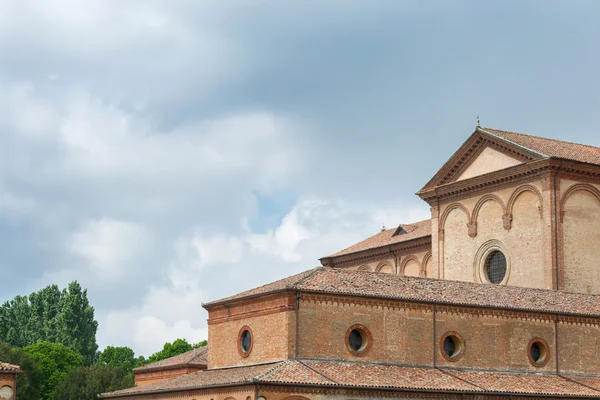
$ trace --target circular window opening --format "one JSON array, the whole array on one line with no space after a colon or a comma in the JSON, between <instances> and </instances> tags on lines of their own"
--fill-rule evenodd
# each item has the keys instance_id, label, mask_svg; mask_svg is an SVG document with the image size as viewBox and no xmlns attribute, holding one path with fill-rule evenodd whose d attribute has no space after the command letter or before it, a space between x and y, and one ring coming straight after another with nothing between
<instances>
[{"instance_id":1,"label":"circular window opening","mask_svg":"<svg viewBox=\"0 0 600 400\"><path fill-rule=\"evenodd\" d=\"M507 263L505 255L499 250L494 250L487 255L486 260L485 268L487 277L489 281L494 284L500 284L504 279L506 275L507 269Z\"/></svg>"},{"instance_id":2,"label":"circular window opening","mask_svg":"<svg viewBox=\"0 0 600 400\"><path fill-rule=\"evenodd\" d=\"M244 326L240 331L238 338L239 347L238 348L240 353L243 357L247 357L251 352L253 347L252 332L248 326Z\"/></svg>"},{"instance_id":3,"label":"circular window opening","mask_svg":"<svg viewBox=\"0 0 600 400\"><path fill-rule=\"evenodd\" d=\"M464 352L464 340L455 332L448 332L443 335L440 345L441 347L442 353L447 360L451 361L455 361L459 360L462 356Z\"/></svg>"},{"instance_id":4,"label":"circular window opening","mask_svg":"<svg viewBox=\"0 0 600 400\"><path fill-rule=\"evenodd\" d=\"M349 351L353 354L357 356L362 356L370 349L372 340L371 335L369 331L365 326L357 324L350 327L346 334L346 345Z\"/></svg>"},{"instance_id":5,"label":"circular window opening","mask_svg":"<svg viewBox=\"0 0 600 400\"><path fill-rule=\"evenodd\" d=\"M13 389L9 386L4 386L0 388L0 399L12 399L14 393Z\"/></svg>"},{"instance_id":6,"label":"circular window opening","mask_svg":"<svg viewBox=\"0 0 600 400\"><path fill-rule=\"evenodd\" d=\"M548 361L549 357L549 351L547 343L543 339L539 338L535 338L529 343L528 354L530 361L533 365L537 367L541 367L545 366Z\"/></svg>"}]
</instances>

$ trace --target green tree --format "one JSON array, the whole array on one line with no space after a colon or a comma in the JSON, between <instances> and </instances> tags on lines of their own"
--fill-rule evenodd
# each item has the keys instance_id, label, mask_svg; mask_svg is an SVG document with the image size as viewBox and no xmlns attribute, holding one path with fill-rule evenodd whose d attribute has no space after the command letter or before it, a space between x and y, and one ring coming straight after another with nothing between
<instances>
[{"instance_id":1,"label":"green tree","mask_svg":"<svg viewBox=\"0 0 600 400\"><path fill-rule=\"evenodd\" d=\"M16 296L13 300L7 301L0 307L0 339L12 346L17 347L23 347L32 343L29 332L27 328L30 320L30 309L27 296Z\"/></svg>"},{"instance_id":2,"label":"green tree","mask_svg":"<svg viewBox=\"0 0 600 400\"><path fill-rule=\"evenodd\" d=\"M166 342L162 350L153 354L148 358L148 362L152 363L184 353L195 348L184 339L177 339L172 343Z\"/></svg>"},{"instance_id":3,"label":"green tree","mask_svg":"<svg viewBox=\"0 0 600 400\"><path fill-rule=\"evenodd\" d=\"M78 283L74 281L61 291L57 285L51 285L27 296L18 296L0 306L0 339L14 347L25 347L41 341L63 344L81 354L86 365L95 362L97 352L96 335L98 324L94 317L94 309L89 303L87 296L87 291L82 289Z\"/></svg>"},{"instance_id":4,"label":"green tree","mask_svg":"<svg viewBox=\"0 0 600 400\"><path fill-rule=\"evenodd\" d=\"M193 345L193 348L198 348L203 347L208 345L208 340L205 340L201 341Z\"/></svg>"},{"instance_id":5,"label":"green tree","mask_svg":"<svg viewBox=\"0 0 600 400\"><path fill-rule=\"evenodd\" d=\"M116 366L103 364L97 364L87 367L80 367L70 372L65 378L56 388L54 395L54 400L97 400L98 394L132 387L134 383L133 375L126 373L123 369Z\"/></svg>"},{"instance_id":6,"label":"green tree","mask_svg":"<svg viewBox=\"0 0 600 400\"><path fill-rule=\"evenodd\" d=\"M24 373L17 376L17 387L16 398L20 400L40 400L40 391L41 379L39 371L35 362L28 356L26 352L21 349L16 348L12 348L6 343L0 342L0 360L11 364L20 366Z\"/></svg>"},{"instance_id":7,"label":"green tree","mask_svg":"<svg viewBox=\"0 0 600 400\"><path fill-rule=\"evenodd\" d=\"M98 323L94 318L94 309L89 303L87 296L87 290L82 290L81 286L75 281L69 284L61 293L57 317L56 342L61 343L81 354L85 365L89 365L96 361L95 359L98 346L96 342L96 334L98 327Z\"/></svg>"},{"instance_id":8,"label":"green tree","mask_svg":"<svg viewBox=\"0 0 600 400\"><path fill-rule=\"evenodd\" d=\"M41 375L40 399L49 400L53 398L55 389L60 382L66 377L68 373L78 367L82 366L83 361L82 356L64 345L58 343L41 342L28 346L23 349L37 365Z\"/></svg>"},{"instance_id":9,"label":"green tree","mask_svg":"<svg viewBox=\"0 0 600 400\"><path fill-rule=\"evenodd\" d=\"M100 353L98 361L102 364L114 366L122 368L126 373L131 373L133 368L136 366L136 361L134 352L131 348L127 347L118 347L108 346Z\"/></svg>"}]
</instances>

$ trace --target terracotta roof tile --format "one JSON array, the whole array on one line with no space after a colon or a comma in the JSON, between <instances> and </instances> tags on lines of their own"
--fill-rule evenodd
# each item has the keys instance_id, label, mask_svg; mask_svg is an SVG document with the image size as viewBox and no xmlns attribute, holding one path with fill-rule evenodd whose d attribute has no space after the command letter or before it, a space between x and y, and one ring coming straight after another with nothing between
<instances>
[{"instance_id":1,"label":"terracotta roof tile","mask_svg":"<svg viewBox=\"0 0 600 400\"><path fill-rule=\"evenodd\" d=\"M301 281L311 274L316 271L316 269L312 269L282 279L265 285L242 292L236 294L231 296L210 302L204 304L204 306L210 306L215 304L258 295L285 290L286 289L293 289L297 283Z\"/></svg>"},{"instance_id":2,"label":"terracotta roof tile","mask_svg":"<svg viewBox=\"0 0 600 400\"><path fill-rule=\"evenodd\" d=\"M134 372L146 372L164 369L169 369L180 366L192 366L205 367L207 366L208 346L204 346L181 354L176 356L172 357L140 367L134 369Z\"/></svg>"},{"instance_id":3,"label":"terracotta roof tile","mask_svg":"<svg viewBox=\"0 0 600 400\"><path fill-rule=\"evenodd\" d=\"M600 317L600 296L559 291L477 283L442 280L427 278L404 277L389 274L322 267L304 272L302 279L293 278L286 288L293 290L355 296L365 296L392 299L464 306L470 306L529 311L591 316ZM260 293L265 294L285 287L278 282L260 287ZM245 297L244 293L257 294L257 288L228 299L240 299Z\"/></svg>"},{"instance_id":4,"label":"terracotta roof tile","mask_svg":"<svg viewBox=\"0 0 600 400\"><path fill-rule=\"evenodd\" d=\"M115 397L172 390L185 390L255 382L263 385L276 384L306 385L336 388L384 389L389 390L422 390L438 392L453 392L490 393L571 396L600 398L600 390L594 389L600 378L571 378L563 376L485 371L466 371L436 368L335 361L307 360L287 360L272 364L202 371L147 385L105 394L101 397Z\"/></svg>"},{"instance_id":5,"label":"terracotta roof tile","mask_svg":"<svg viewBox=\"0 0 600 400\"><path fill-rule=\"evenodd\" d=\"M3 372L19 373L22 372L21 368L18 366L0 361L0 373Z\"/></svg>"},{"instance_id":6,"label":"terracotta roof tile","mask_svg":"<svg viewBox=\"0 0 600 400\"><path fill-rule=\"evenodd\" d=\"M324 258L340 256L377 248L429 236L431 235L431 220L426 220L408 224L401 224L399 227L382 231L360 242L338 252ZM399 234L395 235L393 234L400 230Z\"/></svg>"},{"instance_id":7,"label":"terracotta roof tile","mask_svg":"<svg viewBox=\"0 0 600 400\"><path fill-rule=\"evenodd\" d=\"M530 150L543 156L576 161L586 163L600 165L600 147L575 143L519 133L503 131L497 129L481 127L477 129L487 133L496 136Z\"/></svg>"},{"instance_id":8,"label":"terracotta roof tile","mask_svg":"<svg viewBox=\"0 0 600 400\"><path fill-rule=\"evenodd\" d=\"M212 387L226 385L251 383L255 377L259 376L280 364L275 363L268 364L209 370L203 370L161 381L141 386L134 387L109 393L102 394L101 397L116 397L124 395L151 392L160 392L170 390L181 390L206 387Z\"/></svg>"},{"instance_id":9,"label":"terracotta roof tile","mask_svg":"<svg viewBox=\"0 0 600 400\"><path fill-rule=\"evenodd\" d=\"M571 379L567 379L561 376L555 375L522 374L512 373L486 372L447 370L448 373L462 380L465 380L489 392L503 392L521 394L556 395L583 396L596 396L600 397L600 391L586 386Z\"/></svg>"},{"instance_id":10,"label":"terracotta roof tile","mask_svg":"<svg viewBox=\"0 0 600 400\"><path fill-rule=\"evenodd\" d=\"M380 388L393 389L460 391L481 392L482 390L475 386L451 376L437 369L422 367L409 367L405 366L333 361L300 361L305 366L327 378L327 382L320 383L327 386L358 387L380 389ZM299 383L291 371L283 377L283 368L277 368L270 377L263 381L268 382L276 376L283 382L295 383Z\"/></svg>"}]
</instances>

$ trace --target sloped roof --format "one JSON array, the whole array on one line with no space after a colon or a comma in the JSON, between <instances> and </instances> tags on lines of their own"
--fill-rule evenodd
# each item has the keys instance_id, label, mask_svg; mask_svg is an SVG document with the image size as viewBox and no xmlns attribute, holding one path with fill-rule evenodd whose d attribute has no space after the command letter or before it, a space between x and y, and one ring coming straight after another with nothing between
<instances>
[{"instance_id":1,"label":"sloped roof","mask_svg":"<svg viewBox=\"0 0 600 400\"><path fill-rule=\"evenodd\" d=\"M403 242L429 236L431 235L431 219L426 220L408 224L400 224L400 226L395 228L382 231L362 241L349 247L324 258L335 257L359 252Z\"/></svg>"},{"instance_id":2,"label":"sloped roof","mask_svg":"<svg viewBox=\"0 0 600 400\"><path fill-rule=\"evenodd\" d=\"M493 135L539 154L543 157L550 157L593 164L600 165L600 147L575 143L525 134L483 127L476 128L485 133Z\"/></svg>"},{"instance_id":3,"label":"sloped roof","mask_svg":"<svg viewBox=\"0 0 600 400\"><path fill-rule=\"evenodd\" d=\"M266 364L241 367L207 370L200 371L178 376L173 378L140 386L134 387L100 395L102 397L115 397L132 394L154 392L161 392L171 390L181 390L194 388L211 387L217 387L225 385L251 383L254 381L252 380L280 364Z\"/></svg>"},{"instance_id":4,"label":"sloped roof","mask_svg":"<svg viewBox=\"0 0 600 400\"><path fill-rule=\"evenodd\" d=\"M389 274L324 267L319 267L294 276L220 300L205 304L206 307L221 303L284 290L295 290L331 294L374 297L379 298L431 303L503 309L600 317L600 296L551 290L527 288L512 286L476 283L401 276Z\"/></svg>"},{"instance_id":5,"label":"sloped roof","mask_svg":"<svg viewBox=\"0 0 600 400\"><path fill-rule=\"evenodd\" d=\"M175 356L134 369L134 373L140 373L154 371L162 369L171 369L181 367L197 366L199 368L206 367L208 363L207 356L208 358L208 346L204 346Z\"/></svg>"},{"instance_id":6,"label":"sloped roof","mask_svg":"<svg viewBox=\"0 0 600 400\"><path fill-rule=\"evenodd\" d=\"M3 362L0 361L0 373L21 373L22 371L20 367L19 366Z\"/></svg>"},{"instance_id":7,"label":"sloped roof","mask_svg":"<svg viewBox=\"0 0 600 400\"><path fill-rule=\"evenodd\" d=\"M286 360L277 363L202 371L143 386L103 394L101 397L117 397L144 393L146 394L177 390L189 390L239 384L240 385L255 383L265 385L271 384L301 386L305 385L334 388L349 388L367 390L402 390L437 392L456 392L539 395L553 395L567 397L585 397L600 398L600 378L584 378L549 375L484 371L463 371L444 368L416 367L375 363L307 360Z\"/></svg>"}]
</instances>

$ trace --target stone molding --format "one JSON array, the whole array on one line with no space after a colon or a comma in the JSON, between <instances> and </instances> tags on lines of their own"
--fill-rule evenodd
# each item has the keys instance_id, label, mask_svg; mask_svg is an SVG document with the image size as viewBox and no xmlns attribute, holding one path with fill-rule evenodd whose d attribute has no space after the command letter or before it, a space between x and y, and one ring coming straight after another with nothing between
<instances>
[{"instance_id":1,"label":"stone molding","mask_svg":"<svg viewBox=\"0 0 600 400\"><path fill-rule=\"evenodd\" d=\"M422 251L426 251L431 250L431 234L423 237L404 242L401 242L365 250L336 257L325 257L320 260L322 265L328 267L343 267L349 264L361 264L373 261L377 261L384 257L394 258L400 256Z\"/></svg>"}]
</instances>

